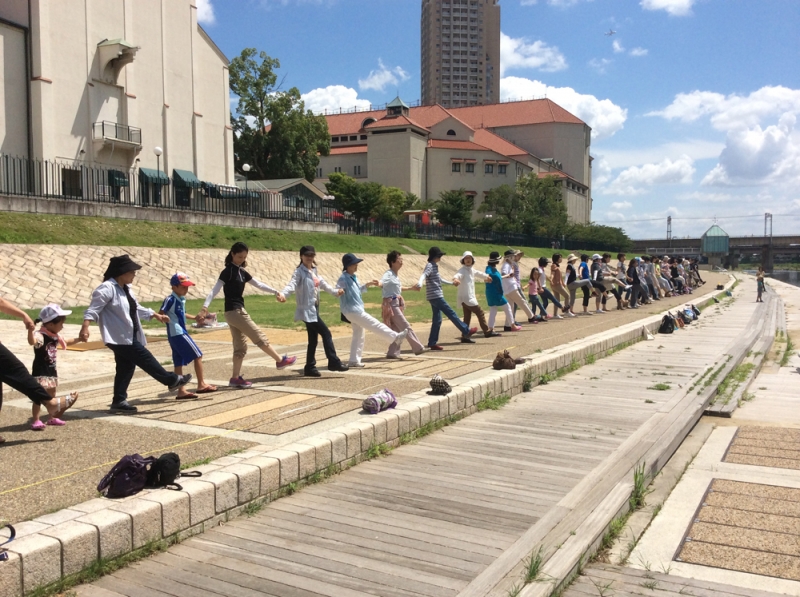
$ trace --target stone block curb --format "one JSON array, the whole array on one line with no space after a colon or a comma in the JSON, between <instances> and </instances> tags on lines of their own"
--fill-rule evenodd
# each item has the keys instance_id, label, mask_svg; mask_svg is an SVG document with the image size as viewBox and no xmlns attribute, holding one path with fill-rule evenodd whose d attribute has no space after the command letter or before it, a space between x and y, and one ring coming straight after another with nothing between
<instances>
[{"instance_id":1,"label":"stone block curb","mask_svg":"<svg viewBox=\"0 0 800 597\"><path fill-rule=\"evenodd\" d=\"M555 374L574 365L581 365L643 338L644 331L655 334L662 318L660 314L546 351L526 356L526 363L514 370L498 371L488 369L458 385L446 396L432 396L421 390L402 397L395 409L364 417L346 425L276 449L255 447L192 469L202 471L203 477L179 480L182 490L145 490L134 496L120 500L96 498L57 512L15 525L18 539L9 544L9 560L0 564L0 596L18 597L81 571L99 558L116 558L158 540L180 541L221 524L241 514L250 503L275 499L291 488L323 478L331 471L340 471L366 459L371 448L382 446L393 447L401 444L405 435L437 422L474 413L481 399L507 394L512 397L523 392L526 381L534 388L543 376ZM696 298L699 305L721 292L716 291ZM734 285L731 278L725 289Z\"/></svg>"}]
</instances>

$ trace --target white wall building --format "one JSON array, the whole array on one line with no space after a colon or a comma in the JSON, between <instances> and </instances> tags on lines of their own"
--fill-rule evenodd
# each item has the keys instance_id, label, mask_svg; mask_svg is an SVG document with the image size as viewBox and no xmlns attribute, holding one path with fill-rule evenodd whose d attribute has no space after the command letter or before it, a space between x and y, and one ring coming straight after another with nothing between
<instances>
[{"instance_id":1,"label":"white wall building","mask_svg":"<svg viewBox=\"0 0 800 597\"><path fill-rule=\"evenodd\" d=\"M230 125L228 60L197 22L197 10L193 0L1 0L0 5L0 154L63 163L80 172L82 166L118 169L128 177L140 168L153 169L158 165L170 177L175 169L212 183L234 184L232 131ZM163 154L158 161L153 148L162 147Z\"/></svg>"}]
</instances>

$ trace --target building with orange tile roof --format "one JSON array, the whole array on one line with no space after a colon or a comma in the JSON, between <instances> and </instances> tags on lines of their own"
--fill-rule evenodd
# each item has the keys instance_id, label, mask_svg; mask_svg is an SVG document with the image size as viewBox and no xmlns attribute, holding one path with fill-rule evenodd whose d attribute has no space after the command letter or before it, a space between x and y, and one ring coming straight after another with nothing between
<instances>
[{"instance_id":1,"label":"building with orange tile roof","mask_svg":"<svg viewBox=\"0 0 800 597\"><path fill-rule=\"evenodd\" d=\"M363 181L372 181L413 193L423 200L435 199L444 191L463 189L476 198L474 217L478 217L477 208L490 190L505 184L513 186L518 178L533 173L541 177L551 175L557 177L570 220L579 223L591 222L591 184L590 151L591 129L581 120L551 100L545 99L447 109L440 105L409 107L398 97L384 109L326 115L331 139L331 155L321 157L317 173L318 183L324 183L331 172L342 172Z\"/></svg>"}]
</instances>

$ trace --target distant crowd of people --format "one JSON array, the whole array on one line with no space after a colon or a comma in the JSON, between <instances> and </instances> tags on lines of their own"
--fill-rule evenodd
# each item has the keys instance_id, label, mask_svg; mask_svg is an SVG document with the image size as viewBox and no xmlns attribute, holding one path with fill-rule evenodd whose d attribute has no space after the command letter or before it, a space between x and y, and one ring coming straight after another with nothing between
<instances>
[{"instance_id":1,"label":"distant crowd of people","mask_svg":"<svg viewBox=\"0 0 800 597\"><path fill-rule=\"evenodd\" d=\"M615 264L610 254L553 254L551 259L540 257L526 278L521 275L522 251L513 249L491 253L484 267L478 267L471 251L462 253L461 266L450 281L439 274L439 263L445 253L437 247L430 247L426 267L413 285L404 285L399 276L404 260L400 251L392 251L385 257L388 268L381 278L363 282L356 275L362 259L349 252L342 257L342 273L333 286L318 272L314 246L303 246L299 252L300 261L287 284L280 290L256 279L246 270L249 247L239 241L232 246L225 259L224 266L198 313L191 315L186 313L186 295L194 283L186 273L176 272L170 279L171 292L157 312L138 304L131 287L140 266L127 255L111 258L102 283L94 290L77 338L66 339L60 333L70 312L53 303L43 307L36 321L7 301L0 299L0 311L24 320L34 355L32 373L5 347L0 343L0 409L2 405L2 382L16 389L33 400L31 429L38 430L66 424L60 417L79 399L77 391L58 397L57 351L69 345L90 340L90 324L98 324L102 341L114 354L116 369L110 411L121 414L135 414L138 408L128 402L128 388L137 366L186 401L219 389L205 381L201 351L188 332L187 319L205 323L212 300L222 291L224 298L224 316L233 340L233 364L228 386L236 388L250 387L241 370L248 349L247 338L274 360L279 370L293 365L298 357L279 354L245 308L244 292L247 284L273 296L282 304L295 295L294 320L305 324L308 342L303 374L309 377L321 377L316 360L317 344L321 338L329 372L343 372L365 366L362 360L367 330L387 342L386 358L399 358L403 342L408 342L414 354L446 350L439 342L443 314L458 329L461 343L474 343L479 328L486 339L521 330L523 324L535 324L577 316L608 313L607 300L614 297L617 310L634 309L665 297L688 293L703 283L696 258L644 256L627 259L624 253L617 254ZM320 293L324 291L338 298L342 321L353 326L349 357L344 363L337 354L329 328L320 315ZM431 308L432 322L427 341L424 345L406 318L403 293L423 289ZM165 325L175 368L168 372L148 349L141 320L156 319ZM382 295L380 318L367 313L362 296L371 287L379 288ZM456 285L456 307L461 309L462 318L444 297L443 285ZM198 387L191 393L185 388L193 376L183 369L193 363ZM478 283L483 284L482 298L488 309L488 318L479 300ZM505 316L502 328L495 326L499 311ZM45 423L39 418L43 406L49 416ZM578 291L582 292L581 309L577 311ZM479 326L470 326L474 315ZM518 322L516 312L525 315ZM552 303L552 316L546 311Z\"/></svg>"}]
</instances>

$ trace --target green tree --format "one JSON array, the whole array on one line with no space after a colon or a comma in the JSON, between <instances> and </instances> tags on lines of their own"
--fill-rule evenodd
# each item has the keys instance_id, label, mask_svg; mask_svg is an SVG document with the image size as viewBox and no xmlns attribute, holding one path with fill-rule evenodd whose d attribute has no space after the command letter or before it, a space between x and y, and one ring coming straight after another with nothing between
<instances>
[{"instance_id":1,"label":"green tree","mask_svg":"<svg viewBox=\"0 0 800 597\"><path fill-rule=\"evenodd\" d=\"M298 88L281 91L274 70L281 67L279 61L253 48L245 48L241 54L232 60L229 69L230 88L239 98L236 115L232 116L232 126L234 133L235 168L242 174L241 165L247 162L251 167L250 178L259 179L303 177L313 182L319 162L319 155L330 155L330 141L326 118L306 111Z\"/></svg>"},{"instance_id":2,"label":"green tree","mask_svg":"<svg viewBox=\"0 0 800 597\"><path fill-rule=\"evenodd\" d=\"M458 190L442 191L439 198L433 205L437 220L444 225L466 228L472 227L472 213L474 206L474 198L467 195L463 188Z\"/></svg>"},{"instance_id":3,"label":"green tree","mask_svg":"<svg viewBox=\"0 0 800 597\"><path fill-rule=\"evenodd\" d=\"M539 178L534 172L519 179L514 187L503 185L491 190L479 208L479 212L493 215L483 221L481 225L490 227L495 231L526 233L547 236L559 236L564 233L568 224L566 208L563 203L560 182L556 177Z\"/></svg>"},{"instance_id":4,"label":"green tree","mask_svg":"<svg viewBox=\"0 0 800 597\"><path fill-rule=\"evenodd\" d=\"M371 215L379 221L385 223L393 223L399 221L402 217L403 213L407 208L409 198L407 193L400 189L395 187L383 187L380 194L380 201Z\"/></svg>"},{"instance_id":5,"label":"green tree","mask_svg":"<svg viewBox=\"0 0 800 597\"><path fill-rule=\"evenodd\" d=\"M335 204L338 211L349 212L356 220L360 222L373 216L380 202L383 186L377 183L360 183L353 178L343 173L330 173L329 181L326 185L327 192L335 198Z\"/></svg>"}]
</instances>

